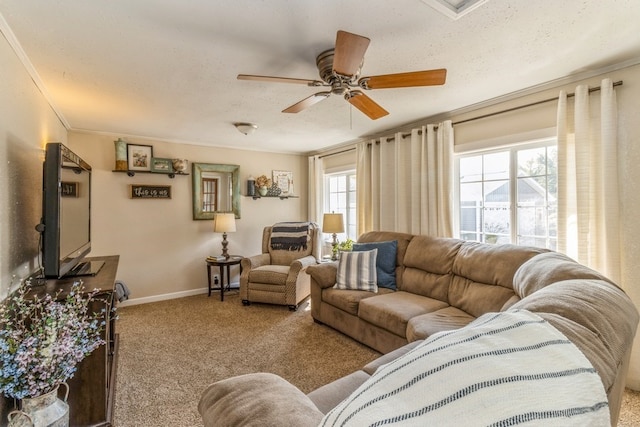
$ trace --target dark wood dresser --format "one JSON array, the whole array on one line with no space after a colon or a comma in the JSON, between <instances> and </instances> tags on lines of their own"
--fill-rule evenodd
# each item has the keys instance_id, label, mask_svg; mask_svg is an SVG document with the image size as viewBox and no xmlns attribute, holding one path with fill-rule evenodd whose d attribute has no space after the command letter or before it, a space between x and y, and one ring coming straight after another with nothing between
<instances>
[{"instance_id":1,"label":"dark wood dresser","mask_svg":"<svg viewBox=\"0 0 640 427\"><path fill-rule=\"evenodd\" d=\"M111 426L115 391L115 386L118 346L118 336L116 332L116 319L111 310L117 302L115 291L115 285L119 256L114 256L92 257L85 259L89 261L104 261L104 265L95 276L82 276L66 278L57 280L49 279L44 285L34 286L31 292L39 295L54 294L61 289L60 298L64 298L75 281L82 280L86 293L95 289L99 290L89 311L100 313L104 309L106 325L103 331L103 335L106 345L99 347L80 363L74 377L68 381L69 389L68 405L69 403L70 426ZM6 412L10 411L11 400L3 399L4 403L0 407L0 426L7 425ZM64 387L61 387L60 398L64 398Z\"/></svg>"},{"instance_id":2,"label":"dark wood dresser","mask_svg":"<svg viewBox=\"0 0 640 427\"><path fill-rule=\"evenodd\" d=\"M73 378L68 381L69 389L68 403L70 408L70 426L110 426L111 424L115 394L115 383L117 363L118 343L118 337L116 333L116 319L112 314L112 309L117 303L115 292L115 283L119 259L118 255L112 256L86 258L91 261L105 261L104 265L97 275L48 281L46 288L53 287L50 291L62 288L64 293L76 280L81 279L86 290L100 289L90 310L98 312L104 309L106 326L103 331L103 338L106 342L106 346L101 346L79 364L78 369Z\"/></svg>"}]
</instances>

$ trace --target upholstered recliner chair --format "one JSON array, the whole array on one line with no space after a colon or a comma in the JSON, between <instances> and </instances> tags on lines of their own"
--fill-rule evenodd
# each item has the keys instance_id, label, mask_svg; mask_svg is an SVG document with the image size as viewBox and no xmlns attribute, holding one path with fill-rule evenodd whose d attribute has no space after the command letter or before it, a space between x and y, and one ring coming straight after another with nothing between
<instances>
[{"instance_id":1,"label":"upholstered recliner chair","mask_svg":"<svg viewBox=\"0 0 640 427\"><path fill-rule=\"evenodd\" d=\"M310 293L310 277L305 271L307 266L316 264L320 258L320 245L319 228L315 223L296 223L280 223L264 228L262 242L262 254L246 258L241 261L242 271L240 278L240 296L243 304L248 305L252 302L268 303L288 306L290 310L295 311L302 300L308 297Z\"/></svg>"}]
</instances>

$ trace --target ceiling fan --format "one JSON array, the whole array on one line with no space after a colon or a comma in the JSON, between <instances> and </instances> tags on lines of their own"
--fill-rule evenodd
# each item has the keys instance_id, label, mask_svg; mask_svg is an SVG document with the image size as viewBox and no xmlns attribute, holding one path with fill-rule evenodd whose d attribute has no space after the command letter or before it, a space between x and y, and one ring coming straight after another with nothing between
<instances>
[{"instance_id":1,"label":"ceiling fan","mask_svg":"<svg viewBox=\"0 0 640 427\"><path fill-rule=\"evenodd\" d=\"M238 80L247 80L286 83L301 84L313 87L327 87L331 90L318 92L298 102L283 110L284 113L297 113L327 98L332 94L341 95L351 104L373 120L383 117L389 113L361 90L440 85L445 84L446 74L446 69L439 69L373 76L359 78L365 52L371 40L365 37L340 30L337 34L335 48L324 51L317 56L316 62L321 80L315 80L242 74L237 75Z\"/></svg>"}]
</instances>

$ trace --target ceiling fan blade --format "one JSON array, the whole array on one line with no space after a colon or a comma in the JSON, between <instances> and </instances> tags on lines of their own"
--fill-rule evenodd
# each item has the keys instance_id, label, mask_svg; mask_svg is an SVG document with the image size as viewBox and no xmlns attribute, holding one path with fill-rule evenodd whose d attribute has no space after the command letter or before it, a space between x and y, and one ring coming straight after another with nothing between
<instances>
[{"instance_id":1,"label":"ceiling fan blade","mask_svg":"<svg viewBox=\"0 0 640 427\"><path fill-rule=\"evenodd\" d=\"M363 61L364 55L370 42L368 38L340 30L337 33L333 63L333 70L338 74L349 76L355 75L358 71Z\"/></svg>"},{"instance_id":2,"label":"ceiling fan blade","mask_svg":"<svg viewBox=\"0 0 640 427\"><path fill-rule=\"evenodd\" d=\"M294 104L282 111L284 113L297 113L325 99L332 93L330 92L319 92L304 99Z\"/></svg>"},{"instance_id":3,"label":"ceiling fan blade","mask_svg":"<svg viewBox=\"0 0 640 427\"><path fill-rule=\"evenodd\" d=\"M345 99L350 103L357 108L371 119L374 120L385 116L389 114L387 111L369 97L360 91L354 90L345 95Z\"/></svg>"},{"instance_id":4,"label":"ceiling fan blade","mask_svg":"<svg viewBox=\"0 0 640 427\"><path fill-rule=\"evenodd\" d=\"M316 80L303 79L291 78L279 77L267 76L253 75L239 74L236 79L241 80L262 81L269 82L286 83L303 84L309 86L320 86L324 84L323 82Z\"/></svg>"},{"instance_id":5,"label":"ceiling fan blade","mask_svg":"<svg viewBox=\"0 0 640 427\"><path fill-rule=\"evenodd\" d=\"M440 85L445 84L447 69L436 69L431 70L392 74L359 78L358 84L363 88L370 89L395 88Z\"/></svg>"}]
</instances>

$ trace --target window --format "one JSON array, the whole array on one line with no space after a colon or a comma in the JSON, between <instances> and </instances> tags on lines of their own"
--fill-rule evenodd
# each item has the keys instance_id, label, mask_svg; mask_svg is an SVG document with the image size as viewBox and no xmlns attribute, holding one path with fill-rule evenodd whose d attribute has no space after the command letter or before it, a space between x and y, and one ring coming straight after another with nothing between
<instances>
[{"instance_id":1,"label":"window","mask_svg":"<svg viewBox=\"0 0 640 427\"><path fill-rule=\"evenodd\" d=\"M459 155L457 164L459 229L460 239L494 243L510 243L555 249L557 244L557 150L555 139L537 143L519 145L506 149L478 152L468 155Z\"/></svg>"},{"instance_id":2,"label":"window","mask_svg":"<svg viewBox=\"0 0 640 427\"><path fill-rule=\"evenodd\" d=\"M338 240L343 241L349 238L356 240L356 176L355 171L351 171L324 175L325 183L325 194L324 211L329 212L342 213L345 221L345 233L338 235Z\"/></svg>"},{"instance_id":3,"label":"window","mask_svg":"<svg viewBox=\"0 0 640 427\"><path fill-rule=\"evenodd\" d=\"M202 209L203 212L214 212L218 211L218 178L202 178L202 182L201 199L203 204Z\"/></svg>"}]
</instances>

